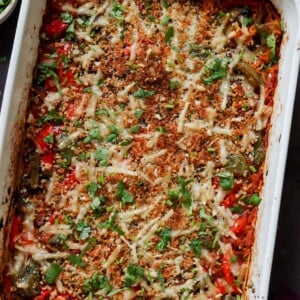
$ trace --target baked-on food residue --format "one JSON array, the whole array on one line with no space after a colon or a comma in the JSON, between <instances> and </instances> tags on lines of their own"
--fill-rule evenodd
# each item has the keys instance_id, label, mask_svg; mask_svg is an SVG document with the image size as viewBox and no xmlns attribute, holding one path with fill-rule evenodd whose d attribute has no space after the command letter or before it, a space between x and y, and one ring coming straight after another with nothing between
<instances>
[{"instance_id":1,"label":"baked-on food residue","mask_svg":"<svg viewBox=\"0 0 300 300\"><path fill-rule=\"evenodd\" d=\"M7 299L242 299L249 284L246 280L253 241L257 208L261 201L264 162L277 79L279 54L283 30L280 17L270 2L257 0L149 1L133 0L115 1L49 0L40 35L39 59L35 68L23 147L22 168L15 215L12 221L9 248L11 254L4 275L4 290Z\"/></svg>"}]
</instances>

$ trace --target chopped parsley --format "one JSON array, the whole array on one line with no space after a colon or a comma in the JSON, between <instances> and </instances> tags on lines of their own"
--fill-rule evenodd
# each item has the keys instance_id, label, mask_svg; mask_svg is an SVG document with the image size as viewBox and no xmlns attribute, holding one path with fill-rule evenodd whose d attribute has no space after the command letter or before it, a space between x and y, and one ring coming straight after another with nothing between
<instances>
[{"instance_id":1,"label":"chopped parsley","mask_svg":"<svg viewBox=\"0 0 300 300\"><path fill-rule=\"evenodd\" d=\"M54 144L54 137L53 133L50 133L50 134L43 138L43 141L50 144Z\"/></svg>"},{"instance_id":2,"label":"chopped parsley","mask_svg":"<svg viewBox=\"0 0 300 300\"><path fill-rule=\"evenodd\" d=\"M91 229L88 223L87 223L82 220L80 220L74 229L80 233L80 239L82 240L86 240L88 238L91 231Z\"/></svg>"},{"instance_id":3,"label":"chopped parsley","mask_svg":"<svg viewBox=\"0 0 300 300\"><path fill-rule=\"evenodd\" d=\"M205 69L205 73L206 77L202 76L202 82L205 84L211 84L217 80L225 78L227 74L227 66L229 62L230 61L226 58L221 58L223 59L217 58L209 65L204 67Z\"/></svg>"},{"instance_id":4,"label":"chopped parsley","mask_svg":"<svg viewBox=\"0 0 300 300\"><path fill-rule=\"evenodd\" d=\"M122 20L123 13L127 11L126 10L124 6L117 2L113 5L111 12L111 15L118 20Z\"/></svg>"},{"instance_id":5,"label":"chopped parsley","mask_svg":"<svg viewBox=\"0 0 300 300\"><path fill-rule=\"evenodd\" d=\"M118 138L121 132L120 128L119 130L115 125L109 125L108 127L110 131L110 134L106 137L106 141L110 143L116 144L118 142Z\"/></svg>"},{"instance_id":6,"label":"chopped parsley","mask_svg":"<svg viewBox=\"0 0 300 300\"><path fill-rule=\"evenodd\" d=\"M51 109L47 114L47 115L40 117L38 121L38 126L40 126L47 122L52 122L57 125L61 125L63 122L64 118L60 115L59 114L55 109Z\"/></svg>"},{"instance_id":7,"label":"chopped parsley","mask_svg":"<svg viewBox=\"0 0 300 300\"><path fill-rule=\"evenodd\" d=\"M274 34L273 33L269 35L266 38L266 43L270 50L270 57L271 61L274 61L276 58L276 38Z\"/></svg>"},{"instance_id":8,"label":"chopped parsley","mask_svg":"<svg viewBox=\"0 0 300 300\"><path fill-rule=\"evenodd\" d=\"M185 180L184 178L180 177L179 177L177 181L179 184L179 188L175 190L170 190L168 194L171 201L180 200L184 207L188 208L191 206L192 202L192 198L190 193L187 187L193 180L191 179Z\"/></svg>"},{"instance_id":9,"label":"chopped parsley","mask_svg":"<svg viewBox=\"0 0 300 300\"><path fill-rule=\"evenodd\" d=\"M95 159L98 163L98 165L102 167L106 167L108 164L108 151L106 149L102 148L100 149L96 149L95 154L94 152Z\"/></svg>"},{"instance_id":10,"label":"chopped parsley","mask_svg":"<svg viewBox=\"0 0 300 300\"><path fill-rule=\"evenodd\" d=\"M104 290L106 294L113 290L112 289L111 284L110 286L109 279L104 275L100 275L96 272L90 277L85 280L83 287L83 291L86 293L92 293L92 294L98 291L99 290Z\"/></svg>"},{"instance_id":11,"label":"chopped parsley","mask_svg":"<svg viewBox=\"0 0 300 300\"><path fill-rule=\"evenodd\" d=\"M166 43L168 43L172 40L171 39L174 35L174 28L172 27L168 27L167 31L166 31L164 39Z\"/></svg>"},{"instance_id":12,"label":"chopped parsley","mask_svg":"<svg viewBox=\"0 0 300 300\"><path fill-rule=\"evenodd\" d=\"M47 270L45 274L45 279L46 283L50 285L54 284L59 275L63 270L63 268L59 266L59 265L55 263L51 263L50 267Z\"/></svg>"},{"instance_id":13,"label":"chopped parsley","mask_svg":"<svg viewBox=\"0 0 300 300\"><path fill-rule=\"evenodd\" d=\"M125 185L123 181L119 181L118 186L117 184L116 194L116 198L120 200L124 204L129 204L134 203L134 196L127 191L125 187Z\"/></svg>"},{"instance_id":14,"label":"chopped parsley","mask_svg":"<svg viewBox=\"0 0 300 300\"><path fill-rule=\"evenodd\" d=\"M125 285L126 287L130 287L135 284L138 283L139 283L145 279L145 275L144 270L141 266L137 265L129 265L127 268L125 275Z\"/></svg>"},{"instance_id":15,"label":"chopped parsley","mask_svg":"<svg viewBox=\"0 0 300 300\"><path fill-rule=\"evenodd\" d=\"M219 182L222 189L226 191L232 189L234 184L234 177L232 173L230 172L221 172L216 175L219 177Z\"/></svg>"},{"instance_id":16,"label":"chopped parsley","mask_svg":"<svg viewBox=\"0 0 300 300\"><path fill-rule=\"evenodd\" d=\"M155 93L156 92L152 91L145 90L142 88L140 89L133 94L134 97L140 99L142 99L153 96Z\"/></svg>"},{"instance_id":17,"label":"chopped parsley","mask_svg":"<svg viewBox=\"0 0 300 300\"><path fill-rule=\"evenodd\" d=\"M161 231L159 235L160 235L161 239L161 240L157 245L156 247L158 251L163 252L164 250L169 244L171 240L171 230L168 226L167 228Z\"/></svg>"},{"instance_id":18,"label":"chopped parsley","mask_svg":"<svg viewBox=\"0 0 300 300\"><path fill-rule=\"evenodd\" d=\"M98 224L98 227L101 228L109 229L117 232L119 236L124 235L124 232L119 228L115 222L116 221L117 213L118 212L114 212L110 215L109 219L106 220L102 223Z\"/></svg>"},{"instance_id":19,"label":"chopped parsley","mask_svg":"<svg viewBox=\"0 0 300 300\"><path fill-rule=\"evenodd\" d=\"M83 249L80 254L74 254L69 256L68 258L74 266L77 266L82 268L86 265L82 258L83 258L84 255L93 248L96 242L96 240L95 238L91 238L88 242L88 243Z\"/></svg>"},{"instance_id":20,"label":"chopped parsley","mask_svg":"<svg viewBox=\"0 0 300 300\"><path fill-rule=\"evenodd\" d=\"M201 241L198 239L193 239L190 244L190 247L193 252L194 252L195 256L195 257L200 258L201 252Z\"/></svg>"}]
</instances>

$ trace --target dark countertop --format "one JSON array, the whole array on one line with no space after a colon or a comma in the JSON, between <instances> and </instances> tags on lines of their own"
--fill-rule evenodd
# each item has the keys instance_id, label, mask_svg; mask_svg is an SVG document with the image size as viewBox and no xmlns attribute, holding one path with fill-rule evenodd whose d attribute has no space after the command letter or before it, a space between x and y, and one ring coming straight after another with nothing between
<instances>
[{"instance_id":1,"label":"dark countertop","mask_svg":"<svg viewBox=\"0 0 300 300\"><path fill-rule=\"evenodd\" d=\"M276 244L271 278L269 299L284 300L300 300L300 220L299 216L300 210L300 140L300 118L298 114L300 110L300 77L298 82L292 127L283 191ZM1 39L0 54L0 104L2 100L3 93L13 41L20 3L13 14L4 24L0 25L0 35Z\"/></svg>"}]
</instances>

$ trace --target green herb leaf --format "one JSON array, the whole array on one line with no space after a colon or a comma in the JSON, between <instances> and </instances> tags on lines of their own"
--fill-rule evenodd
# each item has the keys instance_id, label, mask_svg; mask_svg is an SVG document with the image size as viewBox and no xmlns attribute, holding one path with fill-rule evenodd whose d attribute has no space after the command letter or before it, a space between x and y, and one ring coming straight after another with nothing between
<instances>
[{"instance_id":1,"label":"green herb leaf","mask_svg":"<svg viewBox=\"0 0 300 300\"><path fill-rule=\"evenodd\" d=\"M50 134L43 138L43 141L47 143L54 144L54 136L52 132L51 134Z\"/></svg>"},{"instance_id":2,"label":"green herb leaf","mask_svg":"<svg viewBox=\"0 0 300 300\"><path fill-rule=\"evenodd\" d=\"M106 137L106 141L110 143L116 144L118 142L118 138L121 132L120 128L119 130L115 125L109 125L108 127L110 131L110 134Z\"/></svg>"},{"instance_id":3,"label":"green herb leaf","mask_svg":"<svg viewBox=\"0 0 300 300\"><path fill-rule=\"evenodd\" d=\"M195 256L195 257L200 258L201 252L201 248L202 248L200 240L196 239L193 239L190 244L190 247L193 252L194 252Z\"/></svg>"},{"instance_id":4,"label":"green herb leaf","mask_svg":"<svg viewBox=\"0 0 300 300\"><path fill-rule=\"evenodd\" d=\"M95 182L93 182L91 183L86 186L88 193L90 197L94 197L96 193L97 192L99 187L97 183Z\"/></svg>"},{"instance_id":5,"label":"green herb leaf","mask_svg":"<svg viewBox=\"0 0 300 300\"><path fill-rule=\"evenodd\" d=\"M244 17L243 15L242 20L242 24L245 28L246 27L252 23L253 21L253 19L252 18Z\"/></svg>"},{"instance_id":6,"label":"green herb leaf","mask_svg":"<svg viewBox=\"0 0 300 300\"><path fill-rule=\"evenodd\" d=\"M162 252L167 247L171 240L171 230L168 226L167 228L161 231L160 233L161 241L158 243L156 247L158 251Z\"/></svg>"},{"instance_id":7,"label":"green herb leaf","mask_svg":"<svg viewBox=\"0 0 300 300\"><path fill-rule=\"evenodd\" d=\"M134 203L134 196L132 195L126 190L125 185L123 181L119 181L118 185L117 186L116 194L116 198L122 201L123 205L124 204L130 203L128 204Z\"/></svg>"},{"instance_id":8,"label":"green herb leaf","mask_svg":"<svg viewBox=\"0 0 300 300\"><path fill-rule=\"evenodd\" d=\"M90 19L84 16L83 18L83 16L79 18L76 18L76 22L82 27L86 27L91 25L92 23Z\"/></svg>"},{"instance_id":9,"label":"green herb leaf","mask_svg":"<svg viewBox=\"0 0 300 300\"><path fill-rule=\"evenodd\" d=\"M39 118L38 122L38 126L40 126L47 122L53 121L56 125L59 125L63 123L63 117L59 115L57 111L55 109L51 109L48 113L48 114L40 118Z\"/></svg>"},{"instance_id":10,"label":"green herb leaf","mask_svg":"<svg viewBox=\"0 0 300 300\"><path fill-rule=\"evenodd\" d=\"M161 271L161 269L160 267L157 271L157 278L160 285L162 291L165 291L164 280L164 278Z\"/></svg>"},{"instance_id":11,"label":"green herb leaf","mask_svg":"<svg viewBox=\"0 0 300 300\"><path fill-rule=\"evenodd\" d=\"M106 149L102 148L103 149L97 149L94 154L95 155L95 159L98 163L98 165L102 167L106 167L108 164L108 153Z\"/></svg>"},{"instance_id":12,"label":"green herb leaf","mask_svg":"<svg viewBox=\"0 0 300 300\"><path fill-rule=\"evenodd\" d=\"M107 277L104 275L99 275L98 273L94 273L91 277L85 280L83 287L83 291L86 293L92 293L92 294L98 291L99 290L104 290L106 294L112 291L112 288Z\"/></svg>"},{"instance_id":13,"label":"green herb leaf","mask_svg":"<svg viewBox=\"0 0 300 300\"><path fill-rule=\"evenodd\" d=\"M128 138L126 139L120 143L120 146L127 146L131 144L132 143L132 139L130 138Z\"/></svg>"},{"instance_id":14,"label":"green herb leaf","mask_svg":"<svg viewBox=\"0 0 300 300\"><path fill-rule=\"evenodd\" d=\"M70 149L67 148L67 149L62 150L60 153L61 156L63 160L64 161L60 163L61 166L65 168L71 165L72 159L74 155L74 152Z\"/></svg>"},{"instance_id":15,"label":"green herb leaf","mask_svg":"<svg viewBox=\"0 0 300 300\"><path fill-rule=\"evenodd\" d=\"M122 20L122 16L125 11L126 13L126 10L124 6L119 3L115 3L112 8L111 12L112 16L118 20Z\"/></svg>"},{"instance_id":16,"label":"green herb leaf","mask_svg":"<svg viewBox=\"0 0 300 300\"><path fill-rule=\"evenodd\" d=\"M171 39L174 35L174 28L172 27L168 27L167 32L166 30L165 36L164 38L166 43L169 43Z\"/></svg>"},{"instance_id":17,"label":"green herb leaf","mask_svg":"<svg viewBox=\"0 0 300 300\"><path fill-rule=\"evenodd\" d=\"M109 218L102 223L98 224L99 229L100 228L103 228L113 230L117 232L119 236L124 235L124 232L119 228L115 222L116 216L117 216L117 212L114 212Z\"/></svg>"},{"instance_id":18,"label":"green herb leaf","mask_svg":"<svg viewBox=\"0 0 300 300\"><path fill-rule=\"evenodd\" d=\"M80 239L83 240L87 239L88 238L91 231L91 229L89 225L87 224L89 223L87 223L82 220L80 220L76 226L76 228L75 226L76 231L80 232Z\"/></svg>"},{"instance_id":19,"label":"green herb leaf","mask_svg":"<svg viewBox=\"0 0 300 300\"><path fill-rule=\"evenodd\" d=\"M75 23L74 19L70 24L69 26L66 30L65 35L65 39L70 41L71 40L74 38L75 26L74 28Z\"/></svg>"},{"instance_id":20,"label":"green herb leaf","mask_svg":"<svg viewBox=\"0 0 300 300\"><path fill-rule=\"evenodd\" d=\"M177 80L174 80L170 81L170 89L173 90L178 89L180 86L180 82Z\"/></svg>"},{"instance_id":21,"label":"green herb leaf","mask_svg":"<svg viewBox=\"0 0 300 300\"><path fill-rule=\"evenodd\" d=\"M140 118L141 118L144 112L143 110L138 108L139 109L136 109L135 113L135 117L139 119Z\"/></svg>"},{"instance_id":22,"label":"green herb leaf","mask_svg":"<svg viewBox=\"0 0 300 300\"><path fill-rule=\"evenodd\" d=\"M234 178L232 173L230 172L222 172L217 174L218 178L219 176L219 182L222 189L226 191L232 189L234 184Z\"/></svg>"},{"instance_id":23,"label":"green herb leaf","mask_svg":"<svg viewBox=\"0 0 300 300\"><path fill-rule=\"evenodd\" d=\"M97 116L108 116L109 118L109 113L108 109L99 109L96 113Z\"/></svg>"},{"instance_id":24,"label":"green herb leaf","mask_svg":"<svg viewBox=\"0 0 300 300\"><path fill-rule=\"evenodd\" d=\"M193 180L192 179L184 180L185 179L180 177L178 178L179 188L180 195L183 205L187 208L189 208L190 207L192 202L192 198L190 193L187 187Z\"/></svg>"},{"instance_id":25,"label":"green herb leaf","mask_svg":"<svg viewBox=\"0 0 300 300\"><path fill-rule=\"evenodd\" d=\"M78 266L79 267L84 268L86 264L85 263L82 259L82 256L80 255L70 255L68 258L74 266Z\"/></svg>"},{"instance_id":26,"label":"green herb leaf","mask_svg":"<svg viewBox=\"0 0 300 300\"><path fill-rule=\"evenodd\" d=\"M156 130L157 131L161 133L165 133L164 134L169 132L167 131L168 130L163 127L157 127Z\"/></svg>"},{"instance_id":27,"label":"green herb leaf","mask_svg":"<svg viewBox=\"0 0 300 300\"><path fill-rule=\"evenodd\" d=\"M135 284L140 282L145 279L145 275L144 270L141 266L137 265L129 265L127 268L125 275L125 285L126 287L130 287Z\"/></svg>"},{"instance_id":28,"label":"green herb leaf","mask_svg":"<svg viewBox=\"0 0 300 300\"><path fill-rule=\"evenodd\" d=\"M229 62L230 61L226 58L221 58L223 59L217 58L210 64L211 65L205 67L206 69L206 74L208 74L208 76L206 77L202 77L202 79L203 83L208 84L212 84L214 81L225 78L227 74L227 66Z\"/></svg>"},{"instance_id":29,"label":"green herb leaf","mask_svg":"<svg viewBox=\"0 0 300 300\"><path fill-rule=\"evenodd\" d=\"M250 198L246 198L245 201L246 203L251 205L258 206L262 200L262 199L259 195L255 194L253 194Z\"/></svg>"},{"instance_id":30,"label":"green herb leaf","mask_svg":"<svg viewBox=\"0 0 300 300\"><path fill-rule=\"evenodd\" d=\"M164 16L161 23L163 26L167 26L169 22L170 19L169 16Z\"/></svg>"},{"instance_id":31,"label":"green herb leaf","mask_svg":"<svg viewBox=\"0 0 300 300\"><path fill-rule=\"evenodd\" d=\"M140 129L140 125L136 124L138 125L135 125L130 128L129 127L129 132L134 133L138 133Z\"/></svg>"},{"instance_id":32,"label":"green herb leaf","mask_svg":"<svg viewBox=\"0 0 300 300\"><path fill-rule=\"evenodd\" d=\"M71 24L73 20L73 18L71 14L67 12L63 13L62 12L61 17L62 21L67 24Z\"/></svg>"},{"instance_id":33,"label":"green herb leaf","mask_svg":"<svg viewBox=\"0 0 300 300\"><path fill-rule=\"evenodd\" d=\"M46 283L50 285L54 284L56 280L59 275L63 270L63 268L59 266L59 265L55 263L51 263L50 268L48 268L45 274L45 279Z\"/></svg>"},{"instance_id":34,"label":"green herb leaf","mask_svg":"<svg viewBox=\"0 0 300 300\"><path fill-rule=\"evenodd\" d=\"M102 208L101 206L106 202L105 198L101 195L102 196L94 197L91 204L91 207L95 214L98 216L102 213Z\"/></svg>"},{"instance_id":35,"label":"green herb leaf","mask_svg":"<svg viewBox=\"0 0 300 300\"><path fill-rule=\"evenodd\" d=\"M274 34L273 33L269 35L266 38L266 43L267 45L270 49L270 59L273 60L275 59L276 55L276 38Z\"/></svg>"},{"instance_id":36,"label":"green herb leaf","mask_svg":"<svg viewBox=\"0 0 300 300\"><path fill-rule=\"evenodd\" d=\"M140 99L142 99L153 96L156 93L153 91L149 91L145 90L142 88L140 89L133 94L134 97Z\"/></svg>"}]
</instances>

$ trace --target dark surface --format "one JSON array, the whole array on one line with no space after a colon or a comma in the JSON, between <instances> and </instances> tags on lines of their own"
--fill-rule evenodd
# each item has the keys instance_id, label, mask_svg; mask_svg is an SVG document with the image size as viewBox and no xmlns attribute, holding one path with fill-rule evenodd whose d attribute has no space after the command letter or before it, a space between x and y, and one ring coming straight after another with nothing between
<instances>
[{"instance_id":1,"label":"dark surface","mask_svg":"<svg viewBox=\"0 0 300 300\"><path fill-rule=\"evenodd\" d=\"M269 299L284 300L293 300L300 299L297 295L300 295L300 118L298 114L300 110L300 80L298 80L298 85L294 113L287 165L284 185L282 202L279 222L277 239L274 256L274 260L271 278L270 291ZM0 103L2 99L4 87L13 41L19 8L19 4L14 13L4 24L0 25L0 58L7 57L5 61L0 61Z\"/></svg>"}]
</instances>

